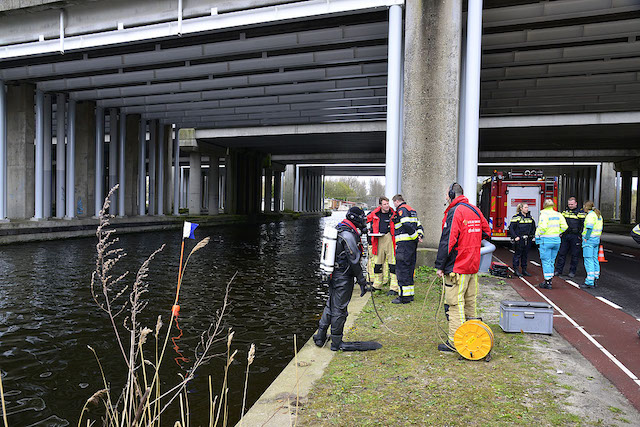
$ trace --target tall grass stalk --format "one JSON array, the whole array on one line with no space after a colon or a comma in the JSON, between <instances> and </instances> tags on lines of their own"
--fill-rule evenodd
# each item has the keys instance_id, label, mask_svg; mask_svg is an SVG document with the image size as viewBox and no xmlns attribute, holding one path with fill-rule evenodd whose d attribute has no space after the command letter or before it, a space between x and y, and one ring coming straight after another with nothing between
<instances>
[{"instance_id":1,"label":"tall grass stalk","mask_svg":"<svg viewBox=\"0 0 640 427\"><path fill-rule=\"evenodd\" d=\"M251 343L250 349L248 353L247 366L243 391L243 395L241 415L240 426L243 427L243 421L245 413L245 408L246 400L248 385L248 378L250 365L252 364L255 356L255 344Z\"/></svg>"},{"instance_id":2,"label":"tall grass stalk","mask_svg":"<svg viewBox=\"0 0 640 427\"><path fill-rule=\"evenodd\" d=\"M2 374L0 369L0 398L2 406L3 417L4 427L8 427L8 424L6 412L6 406L5 402L3 386L2 381Z\"/></svg>"}]
</instances>

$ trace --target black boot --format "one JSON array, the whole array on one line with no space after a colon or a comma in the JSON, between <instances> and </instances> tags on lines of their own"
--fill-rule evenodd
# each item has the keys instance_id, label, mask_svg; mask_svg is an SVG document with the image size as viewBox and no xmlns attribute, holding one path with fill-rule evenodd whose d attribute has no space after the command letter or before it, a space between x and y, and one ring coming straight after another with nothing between
<instances>
[{"instance_id":1,"label":"black boot","mask_svg":"<svg viewBox=\"0 0 640 427\"><path fill-rule=\"evenodd\" d=\"M522 270L522 276L530 277L531 275L531 274L527 272L526 267L523 267Z\"/></svg>"},{"instance_id":2,"label":"black boot","mask_svg":"<svg viewBox=\"0 0 640 427\"><path fill-rule=\"evenodd\" d=\"M352 342L342 341L342 335L338 336L331 336L331 351L339 351L337 350L345 351L365 351L376 350L382 347L382 344L374 341L356 341Z\"/></svg>"},{"instance_id":3,"label":"black boot","mask_svg":"<svg viewBox=\"0 0 640 427\"><path fill-rule=\"evenodd\" d=\"M411 303L414 299L414 297L412 296L398 296L398 297L392 300L391 302L395 304L406 304Z\"/></svg>"},{"instance_id":4,"label":"black boot","mask_svg":"<svg viewBox=\"0 0 640 427\"><path fill-rule=\"evenodd\" d=\"M551 283L552 279L548 279L537 285L541 288L546 289L552 289L552 285Z\"/></svg>"},{"instance_id":5,"label":"black boot","mask_svg":"<svg viewBox=\"0 0 640 427\"><path fill-rule=\"evenodd\" d=\"M313 340L316 346L321 347L323 347L327 341L327 329L318 329L318 333L313 336Z\"/></svg>"},{"instance_id":6,"label":"black boot","mask_svg":"<svg viewBox=\"0 0 640 427\"><path fill-rule=\"evenodd\" d=\"M519 267L515 266L513 267L514 273L517 277L522 277L522 274L519 273L518 268Z\"/></svg>"}]
</instances>

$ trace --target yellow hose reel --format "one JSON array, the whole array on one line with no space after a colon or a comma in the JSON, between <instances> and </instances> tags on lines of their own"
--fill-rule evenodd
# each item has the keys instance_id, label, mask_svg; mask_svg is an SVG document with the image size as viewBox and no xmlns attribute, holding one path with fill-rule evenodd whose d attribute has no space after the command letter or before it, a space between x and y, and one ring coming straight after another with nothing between
<instances>
[{"instance_id":1,"label":"yellow hose reel","mask_svg":"<svg viewBox=\"0 0 640 427\"><path fill-rule=\"evenodd\" d=\"M473 319L467 321L458 328L454 335L454 345L459 354L463 357L469 360L478 360L484 358L490 361L490 353L494 344L494 335L490 327L479 320Z\"/></svg>"}]
</instances>

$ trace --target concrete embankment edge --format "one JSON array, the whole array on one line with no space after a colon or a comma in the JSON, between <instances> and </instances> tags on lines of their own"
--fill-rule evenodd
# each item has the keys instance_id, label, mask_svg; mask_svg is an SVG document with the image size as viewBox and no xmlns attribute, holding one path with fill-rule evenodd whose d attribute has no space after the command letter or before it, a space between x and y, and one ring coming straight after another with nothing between
<instances>
[{"instance_id":1,"label":"concrete embankment edge","mask_svg":"<svg viewBox=\"0 0 640 427\"><path fill-rule=\"evenodd\" d=\"M267 389L245 415L243 421L236 426L254 426L277 427L294 424L296 408L296 395L301 406L307 401L308 395L314 383L321 378L324 372L336 353L331 351L328 343L322 348L318 348L310 338L297 355L297 359L294 357L281 373ZM359 289L356 285L349 308L349 316L345 324L345 332L353 326L354 322L370 298L370 294L366 294L366 297L359 297ZM260 357L258 348L255 357ZM249 377L249 387L251 382Z\"/></svg>"}]
</instances>

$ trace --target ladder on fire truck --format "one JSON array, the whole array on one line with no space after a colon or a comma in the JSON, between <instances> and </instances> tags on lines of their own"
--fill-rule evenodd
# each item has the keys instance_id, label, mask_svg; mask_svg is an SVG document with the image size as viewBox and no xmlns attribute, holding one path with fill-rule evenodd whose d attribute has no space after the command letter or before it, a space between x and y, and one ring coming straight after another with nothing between
<instances>
[{"instance_id":1,"label":"ladder on fire truck","mask_svg":"<svg viewBox=\"0 0 640 427\"><path fill-rule=\"evenodd\" d=\"M545 180L544 189L544 198L543 200L549 199L554 200L555 192L555 179L556 178L552 177L551 178L547 177Z\"/></svg>"}]
</instances>

